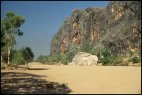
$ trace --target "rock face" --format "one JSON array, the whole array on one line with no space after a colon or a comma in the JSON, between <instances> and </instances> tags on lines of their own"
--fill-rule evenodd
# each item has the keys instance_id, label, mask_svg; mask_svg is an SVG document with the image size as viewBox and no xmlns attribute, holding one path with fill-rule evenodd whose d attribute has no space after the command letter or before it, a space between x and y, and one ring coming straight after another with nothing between
<instances>
[{"instance_id":1,"label":"rock face","mask_svg":"<svg viewBox=\"0 0 142 95\"><path fill-rule=\"evenodd\" d=\"M51 43L51 47L50 54L53 55L59 53L63 54L67 52L78 52L82 51L82 47L86 46L91 47L92 47L92 52L98 53L104 49L106 49L112 54L121 54L125 56L128 56L129 51L133 50L138 53L137 54L141 52L141 2L139 1L111 1L106 7L102 8L88 8L84 10L79 9L75 9L72 13L71 17L67 17L64 21L56 35L53 38Z\"/></svg>"},{"instance_id":2,"label":"rock face","mask_svg":"<svg viewBox=\"0 0 142 95\"><path fill-rule=\"evenodd\" d=\"M92 55L88 53L82 52L78 52L74 57L71 63L68 64L71 65L86 65L90 66L93 65L97 65L98 59L99 58L95 55Z\"/></svg>"}]
</instances>

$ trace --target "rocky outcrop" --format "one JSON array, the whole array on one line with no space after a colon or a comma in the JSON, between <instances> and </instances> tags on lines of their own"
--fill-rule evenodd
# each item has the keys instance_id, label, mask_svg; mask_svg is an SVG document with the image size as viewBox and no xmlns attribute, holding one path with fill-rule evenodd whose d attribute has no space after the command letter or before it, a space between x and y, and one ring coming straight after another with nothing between
<instances>
[{"instance_id":1,"label":"rocky outcrop","mask_svg":"<svg viewBox=\"0 0 142 95\"><path fill-rule=\"evenodd\" d=\"M101 8L88 8L83 10L79 9L77 9L73 10L71 17L69 17L65 18L64 22L57 33L53 38L51 44L51 49L50 54L53 55L57 53L75 52L77 53L78 52L82 51L82 47L85 46L92 47L92 52L98 53L105 49L106 49L112 54L121 54L124 56L129 56L129 52L133 49L137 52L137 54L141 52L141 2L139 1L110 1L107 7Z\"/></svg>"},{"instance_id":2,"label":"rocky outcrop","mask_svg":"<svg viewBox=\"0 0 142 95\"><path fill-rule=\"evenodd\" d=\"M84 66L85 65L86 66L97 65L98 59L99 58L95 55L92 55L88 53L82 52L78 52L74 57L71 63L68 64L71 65L80 65Z\"/></svg>"}]
</instances>

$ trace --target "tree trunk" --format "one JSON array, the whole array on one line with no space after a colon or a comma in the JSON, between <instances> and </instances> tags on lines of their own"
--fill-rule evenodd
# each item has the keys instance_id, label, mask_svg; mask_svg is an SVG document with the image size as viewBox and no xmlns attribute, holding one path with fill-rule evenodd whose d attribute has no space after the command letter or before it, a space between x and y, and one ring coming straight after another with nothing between
<instances>
[{"instance_id":1,"label":"tree trunk","mask_svg":"<svg viewBox=\"0 0 142 95\"><path fill-rule=\"evenodd\" d=\"M8 66L10 63L10 43L8 41Z\"/></svg>"},{"instance_id":2,"label":"tree trunk","mask_svg":"<svg viewBox=\"0 0 142 95\"><path fill-rule=\"evenodd\" d=\"M29 62L25 63L26 67L26 70L28 70L29 66L28 68L28 63Z\"/></svg>"}]
</instances>

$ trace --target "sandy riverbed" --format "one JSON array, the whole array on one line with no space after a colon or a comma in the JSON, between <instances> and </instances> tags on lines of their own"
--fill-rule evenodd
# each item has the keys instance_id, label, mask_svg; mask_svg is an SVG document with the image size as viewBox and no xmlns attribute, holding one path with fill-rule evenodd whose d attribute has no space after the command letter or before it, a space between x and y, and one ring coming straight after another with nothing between
<instances>
[{"instance_id":1,"label":"sandy riverbed","mask_svg":"<svg viewBox=\"0 0 142 95\"><path fill-rule=\"evenodd\" d=\"M46 68L48 69L38 70L0 70L3 72L17 72L33 74L37 75L41 75L45 76L40 78L45 79L49 81L61 83L67 83L68 86L71 90L72 91L68 94L75 94L73 93L80 94L85 94L85 93L89 94L93 93L94 94L112 94L117 93L115 94L122 93L133 94L137 94L141 93L141 67L125 66L74 66L60 65L62 66L56 65L34 65L37 66L39 68ZM2 88L2 83L1 86Z\"/></svg>"}]
</instances>

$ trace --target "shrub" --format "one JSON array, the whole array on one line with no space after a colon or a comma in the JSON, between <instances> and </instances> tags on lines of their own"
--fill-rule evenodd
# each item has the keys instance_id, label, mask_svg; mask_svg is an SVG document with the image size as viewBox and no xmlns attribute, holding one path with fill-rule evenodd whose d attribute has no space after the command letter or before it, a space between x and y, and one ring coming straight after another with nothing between
<instances>
[{"instance_id":1,"label":"shrub","mask_svg":"<svg viewBox=\"0 0 142 95\"><path fill-rule=\"evenodd\" d=\"M49 56L50 62L53 62L58 63L60 59L60 55L56 54L56 55Z\"/></svg>"},{"instance_id":2,"label":"shrub","mask_svg":"<svg viewBox=\"0 0 142 95\"><path fill-rule=\"evenodd\" d=\"M100 58L100 62L104 65L112 63L111 62L110 57L111 59L110 54L106 49L103 53L102 51L103 58Z\"/></svg>"},{"instance_id":3,"label":"shrub","mask_svg":"<svg viewBox=\"0 0 142 95\"><path fill-rule=\"evenodd\" d=\"M133 63L139 63L140 61L141 60L137 57L133 57L132 60Z\"/></svg>"},{"instance_id":4,"label":"shrub","mask_svg":"<svg viewBox=\"0 0 142 95\"><path fill-rule=\"evenodd\" d=\"M80 49L80 51L90 53L92 53L92 49L93 47L88 44L83 44Z\"/></svg>"},{"instance_id":5,"label":"shrub","mask_svg":"<svg viewBox=\"0 0 142 95\"><path fill-rule=\"evenodd\" d=\"M14 51L13 54L12 59L12 63L17 64L17 65L20 64L24 64L33 60L34 55L30 48L28 47L24 48L19 49L19 51Z\"/></svg>"},{"instance_id":6,"label":"shrub","mask_svg":"<svg viewBox=\"0 0 142 95\"><path fill-rule=\"evenodd\" d=\"M54 63L59 63L60 61L64 64L66 65L70 62L71 62L75 54L74 52L67 52L64 54L57 54L53 55L43 56L42 55L38 57L37 61L42 63L45 64L46 63L48 64L51 63L49 64Z\"/></svg>"},{"instance_id":7,"label":"shrub","mask_svg":"<svg viewBox=\"0 0 142 95\"><path fill-rule=\"evenodd\" d=\"M128 62L129 60L129 62L138 63L142 60L141 59L135 56L136 57L129 58Z\"/></svg>"},{"instance_id":8,"label":"shrub","mask_svg":"<svg viewBox=\"0 0 142 95\"><path fill-rule=\"evenodd\" d=\"M67 54L67 58L68 62L71 62L74 56L75 56L75 52L68 52Z\"/></svg>"},{"instance_id":9,"label":"shrub","mask_svg":"<svg viewBox=\"0 0 142 95\"><path fill-rule=\"evenodd\" d=\"M26 59L25 61L22 53L23 52L17 52L15 53L14 54L12 59L12 63L17 64L25 64L26 63Z\"/></svg>"},{"instance_id":10,"label":"shrub","mask_svg":"<svg viewBox=\"0 0 142 95\"><path fill-rule=\"evenodd\" d=\"M75 54L74 52L68 52L62 55L61 56L61 62L66 65L70 62L71 62Z\"/></svg>"},{"instance_id":11,"label":"shrub","mask_svg":"<svg viewBox=\"0 0 142 95\"><path fill-rule=\"evenodd\" d=\"M49 56L44 56L42 55L38 57L37 60L39 62L44 64L50 62L50 60Z\"/></svg>"},{"instance_id":12,"label":"shrub","mask_svg":"<svg viewBox=\"0 0 142 95\"><path fill-rule=\"evenodd\" d=\"M61 62L66 65L67 65L68 61L67 60L67 55L65 54L63 54L61 58Z\"/></svg>"},{"instance_id":13,"label":"shrub","mask_svg":"<svg viewBox=\"0 0 142 95\"><path fill-rule=\"evenodd\" d=\"M111 59L111 63L113 64L117 64L122 63L123 60L122 57L116 56L112 56Z\"/></svg>"},{"instance_id":14,"label":"shrub","mask_svg":"<svg viewBox=\"0 0 142 95\"><path fill-rule=\"evenodd\" d=\"M109 54L108 50L106 50L101 54L105 57L110 57L110 52Z\"/></svg>"},{"instance_id":15,"label":"shrub","mask_svg":"<svg viewBox=\"0 0 142 95\"><path fill-rule=\"evenodd\" d=\"M109 57L105 57L101 59L101 62L104 66L105 65L110 63L110 58Z\"/></svg>"}]
</instances>

